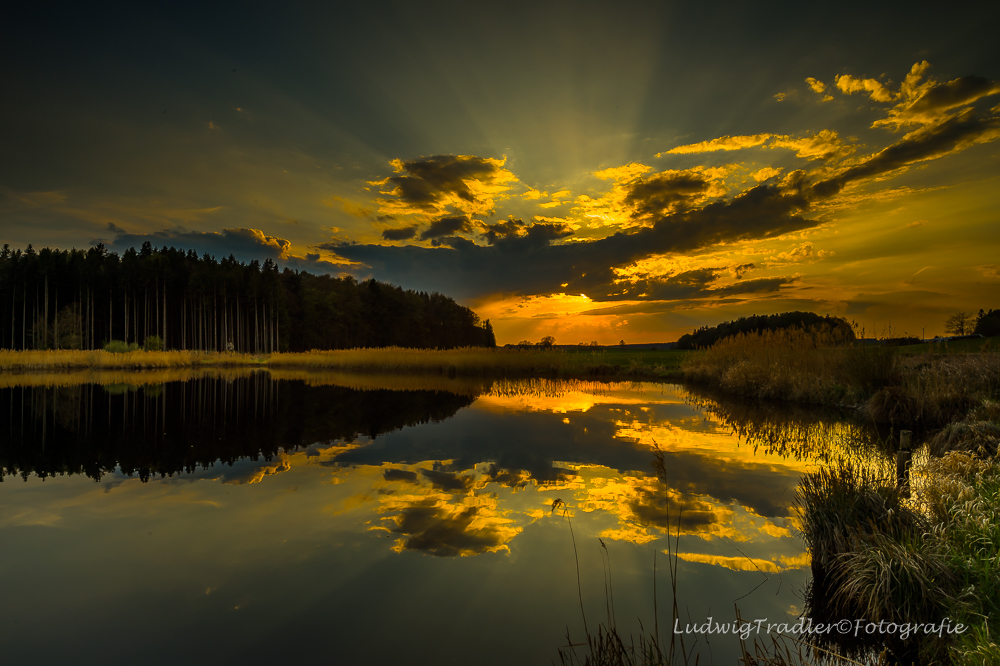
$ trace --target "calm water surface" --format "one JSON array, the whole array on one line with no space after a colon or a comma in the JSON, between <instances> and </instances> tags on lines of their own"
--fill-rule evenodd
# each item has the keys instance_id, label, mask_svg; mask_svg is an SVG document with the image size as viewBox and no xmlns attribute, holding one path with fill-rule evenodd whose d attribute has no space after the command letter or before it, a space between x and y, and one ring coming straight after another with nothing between
<instances>
[{"instance_id":1,"label":"calm water surface","mask_svg":"<svg viewBox=\"0 0 1000 666\"><path fill-rule=\"evenodd\" d=\"M614 620L623 634L653 627L653 552L657 553L660 634L669 641L671 593L666 564L668 515L675 535L680 512L678 603L685 622L733 621L736 601L744 618L795 619L809 578L809 559L796 532L792 499L799 476L834 456L851 427L833 417L756 414L691 396L678 386L654 384L607 384L537 380L503 382L263 373L194 377L166 374L88 377L6 379L0 390L0 575L0 652L5 663L318 663L546 664L558 661L558 647L584 638L571 527L576 540L586 619L592 631L612 613L603 552L609 557ZM734 663L739 646L729 637L698 641L701 663ZM651 463L658 448L664 455L666 483L656 476ZM568 507L552 512L556 498Z\"/></svg>"}]
</instances>

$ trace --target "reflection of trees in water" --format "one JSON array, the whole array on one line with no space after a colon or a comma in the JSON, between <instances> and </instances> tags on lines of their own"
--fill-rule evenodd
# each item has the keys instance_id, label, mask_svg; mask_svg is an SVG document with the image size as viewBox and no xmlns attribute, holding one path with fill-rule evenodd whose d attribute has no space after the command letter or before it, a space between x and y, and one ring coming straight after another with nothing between
<instances>
[{"instance_id":1,"label":"reflection of trees in water","mask_svg":"<svg viewBox=\"0 0 1000 666\"><path fill-rule=\"evenodd\" d=\"M873 426L850 418L854 415L839 409L781 403L730 399L700 389L690 393L688 401L691 405L714 416L742 440L753 447L754 451L802 460L830 463L839 457L864 457L878 451L884 451L890 433L882 433Z\"/></svg>"},{"instance_id":2,"label":"reflection of trees in water","mask_svg":"<svg viewBox=\"0 0 1000 666\"><path fill-rule=\"evenodd\" d=\"M233 380L206 376L189 381L139 386L124 384L102 386L91 384L62 387L17 387L0 389L0 478L11 475L48 477L58 474L85 474L96 480L120 467L122 473L147 478L191 471L219 461L230 464L242 458L263 456L269 460L280 451L335 440L353 441L358 436L372 437L410 425L449 418L476 398L439 391L356 390L338 386L307 386L302 381L273 382L264 372Z\"/></svg>"}]
</instances>

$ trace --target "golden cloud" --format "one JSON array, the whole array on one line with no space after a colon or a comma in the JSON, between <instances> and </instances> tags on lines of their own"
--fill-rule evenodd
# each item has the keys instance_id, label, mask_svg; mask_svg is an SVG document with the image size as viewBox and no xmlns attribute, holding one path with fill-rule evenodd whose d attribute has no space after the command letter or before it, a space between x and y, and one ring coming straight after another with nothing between
<instances>
[{"instance_id":1,"label":"golden cloud","mask_svg":"<svg viewBox=\"0 0 1000 666\"><path fill-rule=\"evenodd\" d=\"M778 555L769 560L758 558L751 558L744 556L727 556L691 553L679 553L678 557L684 561L722 566L735 571L753 571L758 570L767 573L779 573L791 569L807 568L811 563L811 557L807 551L800 555L793 557Z\"/></svg>"},{"instance_id":2,"label":"golden cloud","mask_svg":"<svg viewBox=\"0 0 1000 666\"><path fill-rule=\"evenodd\" d=\"M609 168L601 171L594 172L593 175L604 180L613 180L621 182L631 181L652 170L652 167L636 163L631 163L622 166Z\"/></svg>"},{"instance_id":3,"label":"golden cloud","mask_svg":"<svg viewBox=\"0 0 1000 666\"><path fill-rule=\"evenodd\" d=\"M811 90L817 93L823 93L826 89L826 84L812 77L808 77L804 80L807 83Z\"/></svg>"},{"instance_id":4,"label":"golden cloud","mask_svg":"<svg viewBox=\"0 0 1000 666\"><path fill-rule=\"evenodd\" d=\"M913 65L895 93L875 79L860 79L847 74L836 77L836 87L846 94L868 92L872 100L880 102L898 102L889 112L888 117L874 121L872 127L886 126L896 129L909 124L926 125L937 124L949 118L952 111L969 105L986 96L1000 93L1000 84L981 77L967 75L942 84L931 78L922 80L930 65L926 60Z\"/></svg>"},{"instance_id":5,"label":"golden cloud","mask_svg":"<svg viewBox=\"0 0 1000 666\"><path fill-rule=\"evenodd\" d=\"M771 139L773 134L762 134L739 136L726 136L693 144L682 145L665 152L657 153L656 157L658 158L666 154L686 154L712 152L721 150L726 151L739 150L757 146L765 143Z\"/></svg>"},{"instance_id":6,"label":"golden cloud","mask_svg":"<svg viewBox=\"0 0 1000 666\"><path fill-rule=\"evenodd\" d=\"M818 159L829 159L833 157L843 157L855 151L854 147L843 144L836 131L822 130L814 134L795 138L786 135L762 134L739 136L727 136L698 143L679 146L664 153L658 153L657 157L667 154L687 154L711 152L722 150L729 151L762 146L795 150L797 157L813 160Z\"/></svg>"},{"instance_id":7,"label":"golden cloud","mask_svg":"<svg viewBox=\"0 0 1000 666\"><path fill-rule=\"evenodd\" d=\"M849 145L845 145L840 139L837 132L830 130L821 130L815 134L793 139L787 136L775 136L770 148L783 148L795 150L797 157L811 160L836 158L842 158L854 152L856 147Z\"/></svg>"},{"instance_id":8,"label":"golden cloud","mask_svg":"<svg viewBox=\"0 0 1000 666\"><path fill-rule=\"evenodd\" d=\"M902 93L903 100L889 111L889 117L874 121L873 127L887 126L897 129L905 125L930 125L939 123L951 117L951 113L956 109L970 105L982 98L1000 92L1000 84L978 77L969 76L943 83L939 83L931 79L924 86L914 87L912 91Z\"/></svg>"},{"instance_id":9,"label":"golden cloud","mask_svg":"<svg viewBox=\"0 0 1000 666\"><path fill-rule=\"evenodd\" d=\"M852 94L858 92L868 92L871 99L881 102L891 102L895 97L882 83L875 79L860 79L846 74L835 76L835 83L837 88L846 94Z\"/></svg>"},{"instance_id":10,"label":"golden cloud","mask_svg":"<svg viewBox=\"0 0 1000 666\"><path fill-rule=\"evenodd\" d=\"M750 174L753 179L758 182L762 182L780 174L783 168L765 167Z\"/></svg>"}]
</instances>

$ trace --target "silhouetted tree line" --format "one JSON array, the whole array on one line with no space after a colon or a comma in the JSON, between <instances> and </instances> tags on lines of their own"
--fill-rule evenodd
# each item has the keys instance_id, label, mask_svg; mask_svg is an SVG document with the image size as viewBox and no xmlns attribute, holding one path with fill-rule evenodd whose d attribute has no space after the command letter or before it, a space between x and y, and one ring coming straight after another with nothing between
<instances>
[{"instance_id":1,"label":"silhouetted tree line","mask_svg":"<svg viewBox=\"0 0 1000 666\"><path fill-rule=\"evenodd\" d=\"M771 315L743 317L733 321L724 322L713 327L703 326L692 333L681 336L676 344L676 349L689 350L708 347L725 338L742 333L772 331L795 327L807 328L825 326L840 334L846 340L854 340L855 336L851 325L842 318L830 316L821 316L814 313L796 311Z\"/></svg>"},{"instance_id":2,"label":"silhouetted tree line","mask_svg":"<svg viewBox=\"0 0 1000 666\"><path fill-rule=\"evenodd\" d=\"M232 256L222 259L173 248L154 249L148 241L137 251L132 247L120 256L101 245L85 250L12 250L6 244L0 252L0 283L4 300L0 304L0 349L98 349L113 339L145 347L264 353L316 349L394 346L428 348L451 348L461 346L496 346L490 321L481 322L475 313L442 294L409 291L384 283L314 275L285 268L281 273L272 261L241 263Z\"/></svg>"},{"instance_id":3,"label":"silhouetted tree line","mask_svg":"<svg viewBox=\"0 0 1000 666\"><path fill-rule=\"evenodd\" d=\"M372 437L410 425L447 419L477 398L443 391L356 390L338 386L309 386L299 381L276 382L259 372L249 377L233 379L204 378L144 386L90 384L70 387L19 387L0 389L0 482L7 476L53 476L59 474L83 474L96 480L116 470L147 480L152 477L196 471L219 462L227 464L263 456L270 461L277 453L334 441L352 441L359 436Z\"/></svg>"},{"instance_id":4,"label":"silhouetted tree line","mask_svg":"<svg viewBox=\"0 0 1000 666\"><path fill-rule=\"evenodd\" d=\"M976 318L975 325L973 333L982 335L986 337L1000 336L1000 309L994 309L986 310L980 309Z\"/></svg>"}]
</instances>

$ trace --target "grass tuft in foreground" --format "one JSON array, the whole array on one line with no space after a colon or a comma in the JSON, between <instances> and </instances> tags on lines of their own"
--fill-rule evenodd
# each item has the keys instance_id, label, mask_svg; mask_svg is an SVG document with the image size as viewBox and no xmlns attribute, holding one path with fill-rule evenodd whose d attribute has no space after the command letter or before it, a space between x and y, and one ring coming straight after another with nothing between
<instances>
[{"instance_id":1,"label":"grass tuft in foreground","mask_svg":"<svg viewBox=\"0 0 1000 666\"><path fill-rule=\"evenodd\" d=\"M941 636L916 633L904 640L898 634L863 640L830 636L826 647L855 658L883 649L898 663L998 663L1000 651L993 638L1000 629L1000 460L979 448L979 456L964 450L947 451L942 457L927 457L915 482L916 496L910 500L896 488L891 468L884 465L863 467L845 462L804 476L796 497L803 534L812 556L814 578L807 596L807 614L818 623L853 618L896 623L941 623L945 618L969 628L967 632Z\"/></svg>"}]
</instances>

